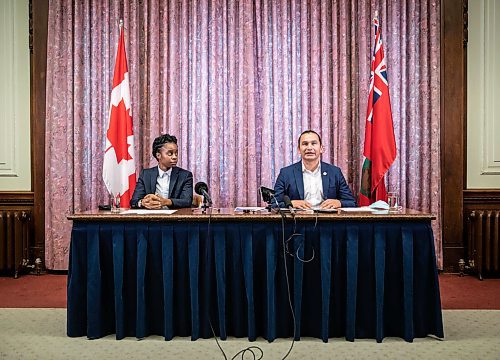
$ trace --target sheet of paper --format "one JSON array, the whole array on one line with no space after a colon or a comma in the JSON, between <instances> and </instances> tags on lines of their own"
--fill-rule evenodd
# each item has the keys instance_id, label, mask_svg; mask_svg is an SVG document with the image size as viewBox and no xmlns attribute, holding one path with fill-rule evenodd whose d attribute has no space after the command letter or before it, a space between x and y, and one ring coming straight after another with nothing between
<instances>
[{"instance_id":1,"label":"sheet of paper","mask_svg":"<svg viewBox=\"0 0 500 360\"><path fill-rule=\"evenodd\" d=\"M362 207L344 208L339 208L341 211L346 212L373 212L378 210L376 209L374 209L368 206L364 206Z\"/></svg>"},{"instance_id":2,"label":"sheet of paper","mask_svg":"<svg viewBox=\"0 0 500 360\"><path fill-rule=\"evenodd\" d=\"M334 213L338 212L338 210L337 208L331 209L323 209L318 206L314 207L311 209L314 211L326 213Z\"/></svg>"},{"instance_id":3,"label":"sheet of paper","mask_svg":"<svg viewBox=\"0 0 500 360\"><path fill-rule=\"evenodd\" d=\"M237 207L233 210L236 211L261 211L267 209L264 207Z\"/></svg>"},{"instance_id":4,"label":"sheet of paper","mask_svg":"<svg viewBox=\"0 0 500 360\"><path fill-rule=\"evenodd\" d=\"M166 209L153 210L145 209L132 209L121 212L120 214L125 214L125 215L129 214L148 215L155 214L159 214L170 215L176 212L178 210Z\"/></svg>"}]
</instances>

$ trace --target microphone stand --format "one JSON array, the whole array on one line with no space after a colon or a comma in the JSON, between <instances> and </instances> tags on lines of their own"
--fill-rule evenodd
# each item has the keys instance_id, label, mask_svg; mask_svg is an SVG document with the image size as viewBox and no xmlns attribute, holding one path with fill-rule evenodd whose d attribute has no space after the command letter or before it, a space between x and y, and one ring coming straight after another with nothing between
<instances>
[{"instance_id":1,"label":"microphone stand","mask_svg":"<svg viewBox=\"0 0 500 360\"><path fill-rule=\"evenodd\" d=\"M294 209L290 199L286 194L284 197L285 207L289 210L292 217L292 219L296 220L295 219L295 209Z\"/></svg>"},{"instance_id":2,"label":"microphone stand","mask_svg":"<svg viewBox=\"0 0 500 360\"><path fill-rule=\"evenodd\" d=\"M207 209L209 208L209 205L205 197L204 198L202 208L202 213L205 214Z\"/></svg>"},{"instance_id":3,"label":"microphone stand","mask_svg":"<svg viewBox=\"0 0 500 360\"><path fill-rule=\"evenodd\" d=\"M204 215L206 212L206 210L212 206L212 201L210 200L209 202L208 197L206 191L202 191L203 195L203 199L202 212Z\"/></svg>"},{"instance_id":4,"label":"microphone stand","mask_svg":"<svg viewBox=\"0 0 500 360\"><path fill-rule=\"evenodd\" d=\"M277 207L277 211L281 216L284 221L286 218L286 216L281 208L279 203L274 195L275 194L271 194L271 199L276 203ZM272 211L272 207L271 203L265 208L267 208L270 213Z\"/></svg>"}]
</instances>

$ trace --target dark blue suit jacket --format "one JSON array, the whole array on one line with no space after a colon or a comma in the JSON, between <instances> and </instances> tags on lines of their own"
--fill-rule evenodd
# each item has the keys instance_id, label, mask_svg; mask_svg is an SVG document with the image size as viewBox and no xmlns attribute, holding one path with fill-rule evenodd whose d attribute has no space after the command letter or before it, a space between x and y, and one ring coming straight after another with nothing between
<instances>
[{"instance_id":1,"label":"dark blue suit jacket","mask_svg":"<svg viewBox=\"0 0 500 360\"><path fill-rule=\"evenodd\" d=\"M174 204L168 208L186 208L191 207L193 196L193 176L191 172L178 167L173 167L170 179L169 192L169 198ZM158 166L156 166L151 168L142 170L139 176L134 193L130 202L132 208L137 208L138 201L144 198L148 194L154 194L156 191L156 185L158 174L159 176Z\"/></svg>"},{"instance_id":2,"label":"dark blue suit jacket","mask_svg":"<svg viewBox=\"0 0 500 360\"><path fill-rule=\"evenodd\" d=\"M323 188L323 194L326 199L336 199L340 200L342 207L356 207L356 201L340 169L336 166L321 161L321 172ZM291 200L304 200L304 187L302 169L302 162L300 161L287 167L281 169L275 184L275 196L281 207L284 207L283 196L288 195Z\"/></svg>"}]
</instances>

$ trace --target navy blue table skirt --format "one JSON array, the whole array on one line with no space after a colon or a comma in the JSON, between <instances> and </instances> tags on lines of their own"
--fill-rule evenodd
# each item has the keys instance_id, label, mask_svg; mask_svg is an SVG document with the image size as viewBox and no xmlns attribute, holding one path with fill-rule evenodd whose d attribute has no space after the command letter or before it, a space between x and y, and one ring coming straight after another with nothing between
<instances>
[{"instance_id":1,"label":"navy blue table skirt","mask_svg":"<svg viewBox=\"0 0 500 360\"><path fill-rule=\"evenodd\" d=\"M388 221L374 222L352 221L306 221L297 223L296 234L288 243L284 254L281 222L211 222L210 227L204 222L125 222L75 221L72 232L67 299L67 334L72 337L83 336L96 339L114 333L118 339L128 336L141 338L154 334L164 336L167 341L175 336L189 336L193 339L212 337L211 322L217 335L224 339L228 336L243 337L253 340L260 336L270 341L280 337L316 337L326 342L330 337L343 337L351 341L357 338L373 338L380 342L386 336L400 337L408 341L431 334L443 338L443 328L433 235L429 221ZM287 265L291 296L296 322L294 331L288 295L284 260ZM286 223L285 240L292 234L294 224Z\"/></svg>"}]
</instances>

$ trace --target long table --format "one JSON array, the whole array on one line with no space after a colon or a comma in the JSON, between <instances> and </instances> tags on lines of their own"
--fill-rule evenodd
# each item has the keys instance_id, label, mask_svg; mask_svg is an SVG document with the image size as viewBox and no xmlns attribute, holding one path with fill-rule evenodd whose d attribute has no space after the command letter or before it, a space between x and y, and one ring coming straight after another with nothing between
<instances>
[{"instance_id":1,"label":"long table","mask_svg":"<svg viewBox=\"0 0 500 360\"><path fill-rule=\"evenodd\" d=\"M277 338L306 336L319 338L326 342L333 337L343 337L350 342L357 338L372 338L380 342L387 336L400 337L410 342L415 338L433 335L443 338L443 330L439 286L431 222L434 216L405 208L400 213L343 213L323 214L313 213L281 214L262 212L239 213L229 209L215 209L202 213L200 209L184 209L170 215L156 214L113 214L103 211L91 211L69 216L73 223L70 252L67 299L67 335L72 337L85 336L93 339L116 333L117 340L129 336L140 338L155 334L169 340L177 336L190 336L192 340L213 337L211 328L224 340L227 336L244 337L254 341L259 336L271 341Z\"/></svg>"}]
</instances>

